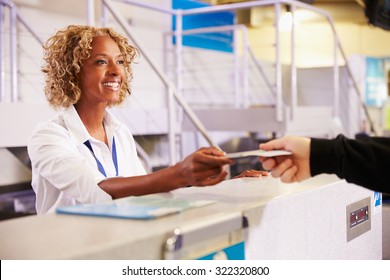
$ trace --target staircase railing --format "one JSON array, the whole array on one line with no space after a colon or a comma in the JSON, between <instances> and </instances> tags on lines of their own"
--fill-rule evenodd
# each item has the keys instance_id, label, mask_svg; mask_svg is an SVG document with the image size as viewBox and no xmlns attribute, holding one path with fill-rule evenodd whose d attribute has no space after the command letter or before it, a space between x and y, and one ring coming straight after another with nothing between
<instances>
[{"instance_id":1,"label":"staircase railing","mask_svg":"<svg viewBox=\"0 0 390 280\"><path fill-rule=\"evenodd\" d=\"M175 127L175 121L174 98L188 116L194 125L199 131L206 140L211 146L217 146L217 144L212 140L204 126L184 99L179 95L175 85L173 84L158 66L142 45L142 44L130 30L128 23L126 21L115 8L108 0L102 0L103 5L107 8L115 19L124 30L126 34L140 51L142 55L146 60L161 80L168 90L168 94L169 132L170 161L173 165L176 161L176 152L175 138L176 134Z\"/></svg>"},{"instance_id":2,"label":"staircase railing","mask_svg":"<svg viewBox=\"0 0 390 280\"><path fill-rule=\"evenodd\" d=\"M282 6L289 6L293 18L292 22L294 22L294 13L297 8L303 8L324 17L331 27L333 35L334 48L333 93L334 100L333 107L333 113L335 117L339 115L339 77L338 52L339 50L344 60L347 71L348 77L352 82L354 90L359 97L360 104L364 111L372 132L375 136L377 134L371 117L368 112L367 107L360 97L362 95L348 63L347 58L341 44L331 16L328 12L302 2L291 0L261 0L236 3L205 7L182 10L179 9L175 10L162 9L156 6L133 0L115 0L115 1L124 3L151 10L157 11L175 16L176 20L176 29L174 33L176 37L176 53L178 56L176 62L176 87L179 97L183 89L183 80L182 76L183 64L181 57L183 47L182 36L190 31L183 31L182 23L184 16L205 14L218 12L235 11L257 7L274 6L275 22L275 50L276 54L275 61L275 87L267 82L267 86L275 93L276 101L276 119L280 122L284 121L284 106L282 95L282 77L281 46L279 22ZM290 77L291 89L290 93L291 97L289 106L291 107L290 115L286 116L292 122L295 117L298 104L297 75L297 70L295 58L295 27L293 23L291 33L291 72Z\"/></svg>"},{"instance_id":3,"label":"staircase railing","mask_svg":"<svg viewBox=\"0 0 390 280\"><path fill-rule=\"evenodd\" d=\"M39 44L43 46L44 41L38 34L32 26L23 16L19 11L16 5L11 0L0 0L0 75L0 103L8 101L6 97L10 97L5 93L9 92L11 93L10 100L13 104L19 101L18 76L18 59L17 52L18 48L17 23L22 24ZM6 78L5 55L5 42L9 41L10 60L9 61L10 85L10 89L6 90L5 84ZM138 152L140 156L144 161L145 167L148 172L152 171L153 166L152 166L150 158L143 148L136 142ZM6 8L9 14L8 35L6 31L5 18ZM7 41L7 35L9 36Z\"/></svg>"},{"instance_id":4,"label":"staircase railing","mask_svg":"<svg viewBox=\"0 0 390 280\"><path fill-rule=\"evenodd\" d=\"M339 93L339 72L337 51L339 50L345 62L348 75L358 96L373 134L376 135L375 129L371 118L368 112L367 107L361 100L361 92L349 66L345 53L342 47L330 14L314 7L300 2L289 0L271 0L255 1L217 6L184 10L172 10L162 9L152 5L129 0L114 0L117 1L176 16L178 30L174 31L177 38L176 51L177 55L181 53L182 44L181 37L187 32L180 29L182 17L188 15L199 14L223 11L231 11L256 7L273 5L275 8L275 20L276 32L275 36L276 58L275 84L274 88L268 81L266 85L276 93L276 117L279 121L283 121L283 106L281 82L282 82L280 53L280 36L278 26L278 21L281 11L281 5L290 5L293 15L296 7L304 8L315 12L323 16L330 24L334 37L334 108L335 116L339 111L338 99ZM33 36L42 45L42 40L38 34L34 30L24 19L12 1L6 0L0 0L0 98L0 102L5 102L7 98L5 88L5 61L4 57L5 43L9 41L10 45L10 75L11 79L10 88L10 100L15 103L18 99L18 80L17 57L16 53L17 49L17 38L16 21L20 22ZM181 105L190 118L210 145L215 145L205 129L191 109L181 96L181 91L183 87L181 75L182 63L179 58L177 61L176 69L177 81L175 85L170 81L151 58L145 51L135 37L129 31L128 24L115 9L111 3L113 1L103 0L104 6L110 11L126 32L139 48L146 59L168 89L169 100L168 104L170 114L169 118L170 128L169 136L170 140L170 150L175 152L174 143L175 136L174 125L174 98ZM296 66L293 58L291 65L291 116L288 117L294 118L294 111L297 106L297 87ZM9 9L10 13L10 24L9 40L6 40L5 25L5 9ZM291 35L292 46L291 51L291 57L295 58L294 37L294 26L293 24ZM176 158L174 152L170 152L171 162ZM253 55L249 50L249 55Z\"/></svg>"},{"instance_id":5,"label":"staircase railing","mask_svg":"<svg viewBox=\"0 0 390 280\"><path fill-rule=\"evenodd\" d=\"M10 58L9 62L10 76L10 84L11 102L17 102L19 97L18 88L18 60L17 51L18 47L16 22L18 22L22 24L36 40L40 44L42 45L43 41L38 34L33 28L24 18L20 13L17 7L12 1L8 0L0 0L0 76L0 102L5 102L7 98L6 94L5 83L5 76L6 72L4 55L5 53L5 42L9 41L9 46ZM5 12L7 8L9 12L9 40L6 41L5 22Z\"/></svg>"}]
</instances>

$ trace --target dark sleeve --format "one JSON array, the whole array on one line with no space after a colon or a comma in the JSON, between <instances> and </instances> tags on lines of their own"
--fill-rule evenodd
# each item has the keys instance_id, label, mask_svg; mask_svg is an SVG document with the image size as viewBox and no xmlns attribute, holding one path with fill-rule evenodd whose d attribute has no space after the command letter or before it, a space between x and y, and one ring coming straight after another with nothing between
<instances>
[{"instance_id":1,"label":"dark sleeve","mask_svg":"<svg viewBox=\"0 0 390 280\"><path fill-rule=\"evenodd\" d=\"M335 139L325 139L311 138L310 164L311 174L313 176L323 173L335 174L339 177L345 179L349 182L357 184L372 190L386 193L390 193L390 138L380 137L373 137L362 140L357 140L349 139L342 135L338 135Z\"/></svg>"}]
</instances>

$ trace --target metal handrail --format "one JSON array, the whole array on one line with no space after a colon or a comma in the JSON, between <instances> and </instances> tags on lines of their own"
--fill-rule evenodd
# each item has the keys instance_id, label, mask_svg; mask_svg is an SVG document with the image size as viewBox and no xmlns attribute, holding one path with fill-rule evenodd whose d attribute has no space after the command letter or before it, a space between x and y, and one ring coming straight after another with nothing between
<instances>
[{"instance_id":1,"label":"metal handrail","mask_svg":"<svg viewBox=\"0 0 390 280\"><path fill-rule=\"evenodd\" d=\"M4 41L5 43L4 34L4 7L9 8L10 12L10 61L11 83L11 102L17 102L19 97L18 88L18 79L17 46L17 37L16 22L19 21L32 35L42 46L43 41L38 34L32 27L24 18L20 13L17 7L12 1L8 0L0 0L0 71L1 75L0 80L0 102L3 102L5 99L5 69L3 60L4 54Z\"/></svg>"},{"instance_id":2,"label":"metal handrail","mask_svg":"<svg viewBox=\"0 0 390 280\"><path fill-rule=\"evenodd\" d=\"M372 119L368 111L367 105L363 102L362 95L357 82L353 74L349 64L345 53L343 48L342 47L338 38L338 36L336 36L335 44L338 48L345 62L346 68L349 76L351 80L356 93L358 95L360 104L362 107L364 111L366 117L369 123L369 126L372 134L376 136L378 134L376 130ZM331 22L332 31L336 34L335 26Z\"/></svg>"},{"instance_id":3,"label":"metal handrail","mask_svg":"<svg viewBox=\"0 0 390 280\"><path fill-rule=\"evenodd\" d=\"M248 104L247 100L249 95L249 85L247 72L248 58L247 52L251 50L248 45L247 28L244 24L236 24L234 25L227 25L212 27L208 27L196 28L188 30L183 30L181 34L184 35L191 35L195 34L216 32L233 31L241 30L243 34L242 38L243 44L243 63L241 79L240 78L240 73L237 71L235 71L235 93L236 107L238 108L242 107L246 108ZM240 89L239 91L241 81L243 81L242 90L243 99L240 95ZM174 35L174 31L169 32L164 33L170 36ZM234 50L235 55L234 56L236 61L237 59L236 49ZM237 63L235 60L234 67L238 69Z\"/></svg>"},{"instance_id":4,"label":"metal handrail","mask_svg":"<svg viewBox=\"0 0 390 280\"><path fill-rule=\"evenodd\" d=\"M351 79L356 93L359 96L360 104L363 108L367 119L370 125L373 134L377 135L372 119L369 114L366 104L361 100L361 92L353 75L344 51L340 43L339 37L335 28L331 15L325 11L308 4L294 0L260 0L245 2L226 4L222 5L196 8L184 10L171 10L163 9L153 5L143 3L133 0L114 0L116 1L168 14L176 15L177 25L176 35L177 37L177 48L180 49L182 41L180 39L183 31L181 27L181 21L183 16L190 15L210 13L221 12L244 9L255 7L267 6L274 5L275 9L276 49L276 87L273 92L276 92L276 116L278 121L283 121L282 110L283 106L282 102L281 81L281 65L279 51L279 34L278 21L280 14L281 5L289 5L293 13L296 7L303 8L311 11L323 16L331 26L335 42L335 63L338 63L337 54L337 50L339 50L345 62L349 78ZM291 83L293 87L291 91L292 109L292 113L291 118L293 119L296 105L297 93L296 69L292 69L291 74ZM338 80L339 74L337 68L334 75L334 93L335 97L334 112L338 113L338 102L336 98L339 94ZM178 79L178 89L180 94L181 89L180 76ZM293 26L291 40L294 41L294 28ZM295 61L292 61L292 68L295 68ZM181 70L179 61L177 73ZM292 51L292 55L295 52L293 44Z\"/></svg>"},{"instance_id":5,"label":"metal handrail","mask_svg":"<svg viewBox=\"0 0 390 280\"><path fill-rule=\"evenodd\" d=\"M213 27L209 27L199 28L187 30L182 31L182 35L188 35L201 33L205 33L227 31L232 31L241 30L243 33L242 39L243 41L243 59L244 63L243 70L242 79L244 82L243 88L243 93L244 97L249 97L248 80L247 70L248 58L250 58L254 63L256 68L260 73L271 93L275 96L276 94L275 90L273 86L268 78L265 73L262 66L260 65L255 56L253 49L249 46L248 41L247 27L242 24L236 24L234 25L229 25ZM247 98L246 98L241 102L244 108L247 107ZM238 100L238 107L240 102L241 98L237 97L236 96L236 100ZM168 32L165 34L171 35L174 33L172 32ZM238 93L235 94L238 95Z\"/></svg>"},{"instance_id":6,"label":"metal handrail","mask_svg":"<svg viewBox=\"0 0 390 280\"><path fill-rule=\"evenodd\" d=\"M254 1L242 3L227 4L218 6L206 7L184 10L175 10L163 9L153 5L142 3L138 1L126 0L116 0L114 1L121 2L172 15L176 15L178 20L183 16L187 15L216 12L236 10L262 6L273 5L279 9L281 4L291 6L292 10L296 7L304 8L315 12L324 16L331 26L335 39L335 63L337 63L337 50L339 50L345 62L348 75L352 82L355 91L359 97L362 95L355 78L353 75L344 51L341 45L333 22L329 13L304 3L291 0L272 0ZM13 45L10 47L12 64L11 68L11 83L12 101L14 102L18 100L17 83L17 63L15 63L16 55L11 52L16 52L17 47L15 30L11 32L12 36L10 42ZM15 5L9 0L0 0L0 15L4 15L4 7L12 9L15 16L9 17L14 20L17 19L20 23L24 25L37 41L42 44L42 40L28 23L24 19L20 14ZM167 80L162 79L159 73L160 78L167 87L169 94L173 94L179 104L186 104L182 107L187 107L188 111L193 113L186 102L180 98L180 94L181 84L175 86ZM4 79L5 74L3 60L0 61L0 102L5 100ZM276 88L275 88L277 95L277 108L281 108L281 93L280 85L281 75L277 70L276 77ZM361 98L359 98L361 106L363 107L367 120L374 135L377 135L372 119L369 114L367 107L364 103ZM3 58L4 46L5 42L3 28L4 30L3 18L0 18L0 57ZM196 115L192 113L194 125L200 124L201 132L209 143L213 142L208 136L202 124L197 123ZM335 94L337 94L338 88L338 69L334 74ZM291 78L293 87L296 86L296 77L293 76L295 72L291 71ZM176 31L176 36L180 37L183 32L179 27ZM335 102L335 111L337 111L338 104ZM292 95L296 94L296 90L292 89ZM142 53L149 61L147 54ZM170 121L172 127L174 122ZM280 60L276 65L280 65ZM171 132L170 136L175 135ZM292 100L297 97L293 96ZM177 43L181 43L179 39ZM276 13L278 18L278 11ZM143 52L142 48L139 49Z\"/></svg>"}]
</instances>

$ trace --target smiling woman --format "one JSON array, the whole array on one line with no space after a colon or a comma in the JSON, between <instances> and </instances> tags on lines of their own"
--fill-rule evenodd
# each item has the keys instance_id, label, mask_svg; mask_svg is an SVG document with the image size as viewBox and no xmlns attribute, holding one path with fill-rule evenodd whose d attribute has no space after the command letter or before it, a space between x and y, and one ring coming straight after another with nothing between
<instances>
[{"instance_id":1,"label":"smiling woman","mask_svg":"<svg viewBox=\"0 0 390 280\"><path fill-rule=\"evenodd\" d=\"M100 202L126 196L165 192L190 185L197 186L207 186L216 184L224 180L227 174L224 165L233 163L220 149L213 147L199 149L175 165L150 174L146 173L138 158L134 139L127 127L121 123L109 112L108 108L122 103L129 91L132 74L131 65L138 53L137 49L128 44L127 39L110 28L100 28L72 25L58 32L48 40L45 46L45 64L42 69L46 77L45 93L50 105L61 110L55 118L38 125L31 137L28 146L28 150L32 165L32 186L36 194L36 208L38 214L53 213L60 206Z\"/></svg>"},{"instance_id":2,"label":"smiling woman","mask_svg":"<svg viewBox=\"0 0 390 280\"><path fill-rule=\"evenodd\" d=\"M126 73L125 73L123 57L116 43L110 37L104 36L94 38L91 45L92 49L89 58L85 59L78 77L79 85L81 90L84 94L82 95L77 103L76 110L84 104L104 103L104 106L111 104L116 104L119 100L122 81L126 81Z\"/></svg>"},{"instance_id":3,"label":"smiling woman","mask_svg":"<svg viewBox=\"0 0 390 280\"><path fill-rule=\"evenodd\" d=\"M44 47L45 51L45 55L44 59L46 63L43 67L42 70L46 76L46 82L45 93L50 105L56 108L60 108L67 107L77 102L81 94L81 89L79 86L79 77L81 70L81 66L91 61L91 56L99 54L95 47L105 48L105 43L99 43L103 39L111 39L112 43L110 47L114 47L117 54L121 56L120 59L123 66L125 78L124 78L118 102L109 105L116 105L121 103L130 89L129 83L132 81L133 75L131 64L138 55L138 50L134 47L128 44L127 39L110 28L98 28L87 26L82 26L70 25L66 29L58 31L55 35L48 39ZM101 61L96 57L96 64L103 64L108 59L100 59ZM90 52L91 48L94 53Z\"/></svg>"},{"instance_id":4,"label":"smiling woman","mask_svg":"<svg viewBox=\"0 0 390 280\"><path fill-rule=\"evenodd\" d=\"M120 103L123 99L122 86L122 82L126 85L127 77L124 65L123 56L114 40L107 36L100 36L93 39L91 44L92 50L89 57L84 60L77 78L81 92L83 93L78 101L74 106L91 136L103 142L108 146L108 142L104 127L99 123L96 122L96 112L104 113L105 109L108 105Z\"/></svg>"}]
</instances>

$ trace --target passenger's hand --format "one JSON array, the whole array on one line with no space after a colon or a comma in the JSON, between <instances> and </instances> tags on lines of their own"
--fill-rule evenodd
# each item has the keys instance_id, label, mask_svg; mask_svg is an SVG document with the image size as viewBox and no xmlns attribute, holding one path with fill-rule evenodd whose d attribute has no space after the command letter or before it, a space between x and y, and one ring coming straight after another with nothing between
<instances>
[{"instance_id":1,"label":"passenger's hand","mask_svg":"<svg viewBox=\"0 0 390 280\"><path fill-rule=\"evenodd\" d=\"M234 161L226 157L224 152L214 146L209 148L202 148L191 154L184 159L180 164L180 174L177 176L181 176L183 180L186 180L186 185L201 186L205 186L214 185L224 180L228 173L226 170L227 165L232 164Z\"/></svg>"},{"instance_id":2,"label":"passenger's hand","mask_svg":"<svg viewBox=\"0 0 390 280\"><path fill-rule=\"evenodd\" d=\"M234 179L246 177L255 177L260 178L264 176L268 176L269 172L267 171L262 171L250 169L251 170L246 170L240 174L232 178Z\"/></svg>"},{"instance_id":3,"label":"passenger's hand","mask_svg":"<svg viewBox=\"0 0 390 280\"><path fill-rule=\"evenodd\" d=\"M286 156L279 156L270 158L264 157L260 157L260 160L264 169L269 170L272 176L276 178L280 178L282 182L288 183L301 181L311 177L310 172L310 144L311 140L310 138L291 136L287 136L279 139L272 140L266 143L260 144L260 149L269 150L281 149L290 151L293 154Z\"/></svg>"}]
</instances>

